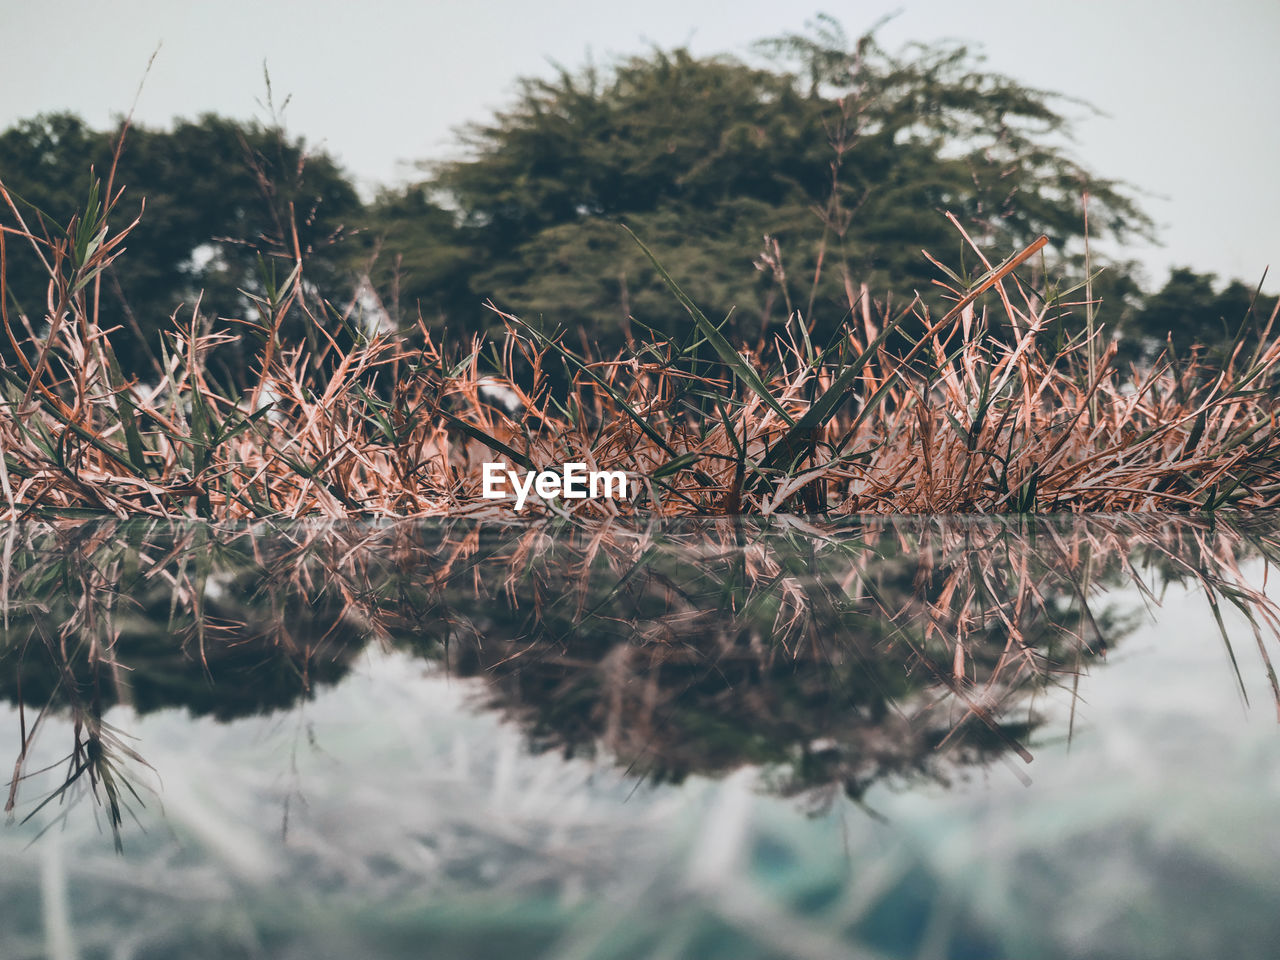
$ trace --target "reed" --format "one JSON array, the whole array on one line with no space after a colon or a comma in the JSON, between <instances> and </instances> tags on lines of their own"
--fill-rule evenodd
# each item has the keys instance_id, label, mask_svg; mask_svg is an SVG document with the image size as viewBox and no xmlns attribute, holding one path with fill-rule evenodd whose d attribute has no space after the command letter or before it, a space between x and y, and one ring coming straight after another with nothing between
<instances>
[{"instance_id":1,"label":"reed","mask_svg":"<svg viewBox=\"0 0 1280 960\"><path fill-rule=\"evenodd\" d=\"M1183 511L1270 507L1280 502L1280 435L1274 403L1280 348L1273 314L1255 347L1240 339L1224 367L1166 354L1150 369L1119 371L1090 303L1033 287L1019 275L1045 238L995 265L970 241L988 271L969 284L938 263L952 307L937 317L920 301L886 316L849 283L849 319L828 345L814 345L799 313L755 348L732 342L650 257L692 322L683 341L654 335L608 357L572 348L564 335L499 311L506 333L459 347L436 343L424 324L403 334L373 337L307 299L302 258L254 301L260 315L241 322L261 337L247 390L218 385L208 371L208 358L238 335L210 330L198 307L174 316L157 385L126 379L97 320L95 284L122 250L135 221L116 231L119 195L92 190L83 209L59 231L33 231L0 183L9 222L0 230L0 300L4 361L0 371L0 508L5 516L97 514L199 517L220 521L279 516L369 517L509 514L511 504L481 498L484 461L542 470L573 462L629 474L634 495L628 500L532 500L534 512L691 514ZM17 313L4 287L5 246L32 244L49 273L45 326ZM300 343L281 339L300 319L309 333ZM494 403L496 384L519 403Z\"/></svg>"}]
</instances>

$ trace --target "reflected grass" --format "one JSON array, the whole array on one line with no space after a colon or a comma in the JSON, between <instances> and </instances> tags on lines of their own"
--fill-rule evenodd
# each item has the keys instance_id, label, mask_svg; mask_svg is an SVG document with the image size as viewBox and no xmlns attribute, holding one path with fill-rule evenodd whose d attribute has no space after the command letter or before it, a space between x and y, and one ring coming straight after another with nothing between
<instances>
[{"instance_id":1,"label":"reflected grass","mask_svg":"<svg viewBox=\"0 0 1280 960\"><path fill-rule=\"evenodd\" d=\"M1073 710L1089 672L1136 622L1137 611L1113 600L1121 586L1155 604L1171 583L1198 588L1212 608L1243 695L1246 671L1265 672L1280 712L1272 655L1279 622L1275 605L1242 571L1242 563L1276 560L1276 526L1262 518L1223 515L1158 523L1136 515L1045 519L868 518L823 524L792 518L579 523L567 518L535 523L266 523L228 528L146 521L11 526L4 531L4 628L0 636L0 694L18 706L20 747L9 786L9 814L34 817L86 790L103 804L116 841L147 751L125 740L114 705L142 713L174 707L221 720L288 709L348 674L363 649L394 650L480 684L481 705L515 721L533 751L607 758L632 777L676 783L691 775L722 777L748 765L764 769L771 789L819 811L842 795L860 803L874 784L947 783L999 758L1031 763L1047 710ZM46 717L71 717L74 733L62 785L24 802L28 757ZM1244 614L1256 650L1238 650L1219 611L1226 606Z\"/></svg>"}]
</instances>

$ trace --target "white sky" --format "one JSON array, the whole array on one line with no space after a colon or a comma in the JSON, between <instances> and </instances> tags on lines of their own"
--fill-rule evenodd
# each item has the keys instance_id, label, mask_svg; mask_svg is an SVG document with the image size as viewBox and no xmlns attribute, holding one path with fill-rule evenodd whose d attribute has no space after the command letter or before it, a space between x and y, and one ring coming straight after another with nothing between
<instances>
[{"instance_id":1,"label":"white sky","mask_svg":"<svg viewBox=\"0 0 1280 960\"><path fill-rule=\"evenodd\" d=\"M99 127L128 110L153 50L161 46L138 102L135 118L152 126L210 111L241 118L266 117L262 66L268 63L277 102L292 96L285 117L290 130L331 151L366 190L413 176L412 160L438 159L455 149L451 130L509 102L517 75L550 75L553 61L575 69L586 61L686 43L698 54L725 52L746 56L753 40L798 30L819 10L835 16L854 37L889 12L902 11L880 34L890 50L909 40L957 39L981 49L989 68L1027 84L1086 99L1106 113L1100 117L1079 109L1074 156L1098 175L1126 180L1146 193L1144 206L1159 223L1163 247L1130 250L1160 283L1172 263L1256 282L1268 263L1276 267L1265 287L1280 289L1280 121L1280 0L1133 0L1015 3L986 0L847 0L809 9L769 0L652 0L616 4L567 0L528 2L221 0L217 2L0 0L0 128L43 111L71 109Z\"/></svg>"}]
</instances>

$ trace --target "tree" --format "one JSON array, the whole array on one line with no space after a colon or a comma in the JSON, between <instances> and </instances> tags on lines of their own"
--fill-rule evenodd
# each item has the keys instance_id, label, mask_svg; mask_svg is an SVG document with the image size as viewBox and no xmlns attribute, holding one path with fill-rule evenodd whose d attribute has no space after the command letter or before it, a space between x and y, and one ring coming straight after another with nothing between
<instances>
[{"instance_id":1,"label":"tree","mask_svg":"<svg viewBox=\"0 0 1280 960\"><path fill-rule=\"evenodd\" d=\"M352 294L351 271L339 242L345 223L355 221L362 208L352 183L326 154L309 152L304 140L290 138L279 128L206 115L195 121L178 121L171 130L129 128L113 183L124 190L111 226L118 231L146 207L141 220L128 237L126 253L106 272L100 302L102 328L116 328L111 340L125 371L151 374L158 337L176 310L191 311L199 299L202 313L213 326L223 318L258 319L243 291L261 294L272 271L280 281L293 269L296 251L304 254L306 279L317 303L326 297L340 304ZM120 131L96 133L71 114L55 114L24 121L0 135L0 173L8 189L27 205L30 226L55 232L83 205L91 175L105 180ZM43 316L47 278L31 251L11 242L8 282L16 304L37 322ZM233 381L243 379L242 365L232 360L224 368Z\"/></svg>"},{"instance_id":2,"label":"tree","mask_svg":"<svg viewBox=\"0 0 1280 960\"><path fill-rule=\"evenodd\" d=\"M469 246L469 238L458 229L453 212L433 202L427 189L413 188L401 190L383 190L359 219L359 258L353 265L360 273L368 273L397 327L410 324L419 313L429 323L440 325L457 306L473 300L467 280L478 253Z\"/></svg>"},{"instance_id":3,"label":"tree","mask_svg":"<svg viewBox=\"0 0 1280 960\"><path fill-rule=\"evenodd\" d=\"M1199 274L1186 267L1174 268L1162 289L1145 297L1132 325L1135 338L1147 359L1152 358L1169 345L1175 356L1185 360L1197 344L1206 347L1220 360L1228 359L1238 334L1250 348L1258 342L1259 335L1276 310L1277 298L1259 294L1256 289L1235 279L1216 292L1214 274Z\"/></svg>"},{"instance_id":4,"label":"tree","mask_svg":"<svg viewBox=\"0 0 1280 960\"><path fill-rule=\"evenodd\" d=\"M55 114L22 121L0 134L0 178L17 206L23 221L36 235L57 235L74 213L83 209L95 171L106 169L111 159L111 143L108 135L89 129L80 118L70 114ZM44 317L46 294L49 279L31 247L9 234L6 245L6 294L10 311L26 313L37 326ZM0 206L0 225L16 227L10 210Z\"/></svg>"},{"instance_id":5,"label":"tree","mask_svg":"<svg viewBox=\"0 0 1280 960\"><path fill-rule=\"evenodd\" d=\"M908 302L916 290L929 296L938 271L919 254L922 247L952 265L981 269L943 213L953 211L978 242L1001 255L1045 232L1064 258L1083 234L1080 194L1089 189L1092 227L1118 236L1150 226L1120 185L1089 175L1056 145L1069 128L1055 97L982 70L966 48L916 48L892 57L869 34L850 44L832 21L822 20L810 35L781 37L761 47L772 58L763 66L676 50L625 59L610 69L561 70L553 80L523 80L513 106L465 132L468 158L432 167L430 180L414 187L455 211L459 238L470 252L465 295L442 308L453 323L468 329L486 324L479 306L487 298L531 319L582 327L610 346L626 335L627 317L670 332L688 321L617 223L626 222L659 254L677 281L710 313L735 311L736 331L752 337L793 307L828 331L848 312L847 281ZM782 263L762 258L766 235L777 240Z\"/></svg>"}]
</instances>

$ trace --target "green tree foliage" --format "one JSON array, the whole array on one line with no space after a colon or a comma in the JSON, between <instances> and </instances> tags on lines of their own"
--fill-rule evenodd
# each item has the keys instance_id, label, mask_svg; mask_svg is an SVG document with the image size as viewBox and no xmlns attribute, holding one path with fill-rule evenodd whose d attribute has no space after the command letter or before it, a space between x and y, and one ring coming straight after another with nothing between
<instances>
[{"instance_id":1,"label":"green tree foliage","mask_svg":"<svg viewBox=\"0 0 1280 960\"><path fill-rule=\"evenodd\" d=\"M70 114L55 114L22 121L0 134L0 176L28 227L37 235L57 235L75 211L82 210L95 169L105 169L111 162L111 139L105 134L91 130L77 117ZM37 323L44 318L48 277L28 245L11 234L6 239L6 287L10 310L20 311ZM8 209L0 209L0 222L9 227L16 227Z\"/></svg>"},{"instance_id":2,"label":"green tree foliage","mask_svg":"<svg viewBox=\"0 0 1280 960\"><path fill-rule=\"evenodd\" d=\"M1172 269L1168 280L1160 290L1145 297L1128 331L1131 339L1145 358L1151 358L1170 345L1175 356L1186 359L1197 344L1207 347L1217 359L1226 360L1238 335L1247 346L1258 342L1260 332L1277 310L1277 298L1265 295L1237 280L1231 281L1220 290L1214 290L1215 278L1214 274L1199 274L1186 267Z\"/></svg>"},{"instance_id":3,"label":"green tree foliage","mask_svg":"<svg viewBox=\"0 0 1280 960\"><path fill-rule=\"evenodd\" d=\"M947 264L982 270L943 214L954 211L977 241L1002 255L1045 232L1063 257L1083 235L1081 193L1089 190L1092 229L1116 235L1146 231L1150 224L1119 185L1089 175L1061 147L1069 128L1059 98L984 71L967 49L919 47L891 57L869 34L850 44L833 21L821 20L809 36L786 36L761 46L771 59L765 68L725 57L697 58L684 49L629 58L608 70L561 71L553 80L523 80L513 106L465 132L468 158L434 167L429 182L411 188L456 211L457 236L468 251L464 300L444 303L441 313L463 328L485 323L479 304L487 298L526 317L583 328L608 344L619 342L629 317L668 331L688 321L617 224L624 221L656 251L690 295L712 313L735 307L735 330L750 337L794 308L829 330L847 313L849 284L895 294L904 306L916 290L928 296L938 272L919 253L924 247ZM439 296L427 272L400 287L409 300ZM773 256L763 257L766 235L779 241Z\"/></svg>"},{"instance_id":4,"label":"green tree foliage","mask_svg":"<svg viewBox=\"0 0 1280 960\"><path fill-rule=\"evenodd\" d=\"M438 325L475 300L466 280L478 253L469 246L471 238L458 228L454 212L432 201L427 189L420 187L403 190L384 190L373 200L360 221L364 229L358 232L361 252L351 266L360 275L367 274L381 295L393 321L400 327L411 325L420 312L425 321Z\"/></svg>"},{"instance_id":5,"label":"green tree foliage","mask_svg":"<svg viewBox=\"0 0 1280 960\"><path fill-rule=\"evenodd\" d=\"M1070 159L1068 113L1080 105L990 72L964 46L912 46L891 54L870 33L850 41L833 21L820 18L809 31L761 43L756 62L663 50L520 84L511 106L463 132L465 158L429 166L423 182L384 191L365 207L335 161L279 127L208 115L164 129L130 128L114 182L125 190L112 226L118 230L146 204L125 254L103 277L100 312L125 370L150 375L159 335L181 304L185 319L198 296L208 324L258 317L248 298L293 270L296 231L313 316L334 323L322 300L341 311L366 272L399 325L407 328L419 316L459 339L498 323L485 301L611 349L653 327L671 333L685 328L688 319L619 222L628 224L659 256L679 284L714 318L732 314L726 331L750 343L798 310L821 337L837 327L862 285L896 311L918 294L938 306L941 272L921 255L922 248L969 278L984 269L943 214L952 212L982 247L1001 258L1043 233L1051 239L1052 268L1078 280L1084 276L1082 194L1087 190L1094 238L1149 234L1151 225L1122 185L1095 176ZM121 130L95 132L73 115L56 113L21 122L0 135L0 174L33 230L56 232L84 203L91 175L106 177ZM1248 310L1253 291L1236 282L1215 293L1211 278L1180 270L1145 305L1132 264L1115 264L1093 283L1101 325L1128 338L1123 359L1149 360L1171 330L1176 351L1185 355L1192 341L1227 343ZM11 311L26 313L37 333L45 312L47 278L30 250L10 238L7 251ZM234 349L222 353L225 375L239 381L249 374ZM1084 308L1077 302L1058 333L1077 333ZM1272 302L1262 298L1254 313L1264 322Z\"/></svg>"},{"instance_id":6,"label":"green tree foliage","mask_svg":"<svg viewBox=\"0 0 1280 960\"><path fill-rule=\"evenodd\" d=\"M293 269L296 249L304 255L309 289L340 304L351 296L351 275L339 244L344 224L357 218L362 206L352 184L328 156L309 152L304 141L287 137L280 128L205 115L196 121L179 121L170 131L130 127L113 185L124 190L112 225L118 230L145 208L140 224L129 234L127 254L106 273L100 299L102 327L119 328L111 337L123 367L138 374L151 371L158 338L180 306L189 312L200 297L202 314L213 324L220 318L257 319L244 291L261 294L272 272L281 280ZM0 134L0 173L34 232L56 234L72 212L82 207L91 175L106 180L120 132L93 132L72 114L56 114L25 121ZM14 306L36 321L44 315L47 278L32 251L9 240L8 282Z\"/></svg>"}]
</instances>

